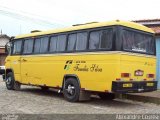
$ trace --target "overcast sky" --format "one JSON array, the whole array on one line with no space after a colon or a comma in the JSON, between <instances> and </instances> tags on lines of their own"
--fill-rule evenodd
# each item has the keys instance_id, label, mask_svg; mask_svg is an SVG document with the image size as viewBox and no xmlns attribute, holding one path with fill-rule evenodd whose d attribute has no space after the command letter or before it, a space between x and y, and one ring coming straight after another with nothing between
<instances>
[{"instance_id":1,"label":"overcast sky","mask_svg":"<svg viewBox=\"0 0 160 120\"><path fill-rule=\"evenodd\" d=\"M2 29L2 32L7 34L10 36L14 36L19 34L31 32L29 31L37 29L40 30L45 30L62 27L69 26L73 24L83 23L97 21L106 21L119 19L122 20L130 20L149 19L153 19L160 18L160 13L159 15L160 7L160 0L0 0L0 29Z\"/></svg>"}]
</instances>

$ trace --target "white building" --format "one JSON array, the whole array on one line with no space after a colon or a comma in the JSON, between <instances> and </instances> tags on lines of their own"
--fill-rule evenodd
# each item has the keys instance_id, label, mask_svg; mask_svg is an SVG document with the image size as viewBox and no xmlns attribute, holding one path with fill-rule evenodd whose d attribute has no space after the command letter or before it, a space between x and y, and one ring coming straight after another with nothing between
<instances>
[{"instance_id":1,"label":"white building","mask_svg":"<svg viewBox=\"0 0 160 120\"><path fill-rule=\"evenodd\" d=\"M4 62L7 55L5 52L5 46L7 42L9 42L10 37L4 34L1 34L0 37L0 66L4 65Z\"/></svg>"}]
</instances>

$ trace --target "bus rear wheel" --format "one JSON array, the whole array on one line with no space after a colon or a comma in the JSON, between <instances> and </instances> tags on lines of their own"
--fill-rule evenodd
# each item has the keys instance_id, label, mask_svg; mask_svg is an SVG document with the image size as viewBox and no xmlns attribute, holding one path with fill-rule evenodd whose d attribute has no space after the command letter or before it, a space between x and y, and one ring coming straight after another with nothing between
<instances>
[{"instance_id":1,"label":"bus rear wheel","mask_svg":"<svg viewBox=\"0 0 160 120\"><path fill-rule=\"evenodd\" d=\"M113 93L99 93L98 96L102 99L107 100L111 100L115 99L115 94Z\"/></svg>"},{"instance_id":2,"label":"bus rear wheel","mask_svg":"<svg viewBox=\"0 0 160 120\"><path fill-rule=\"evenodd\" d=\"M75 102L79 101L80 91L80 87L78 82L77 79L73 78L69 78L65 80L63 88L63 94L65 99L70 102Z\"/></svg>"},{"instance_id":3,"label":"bus rear wheel","mask_svg":"<svg viewBox=\"0 0 160 120\"><path fill-rule=\"evenodd\" d=\"M15 81L14 76L12 72L9 72L7 75L6 79L6 83L5 81L7 89L10 90L20 90L21 84L19 82Z\"/></svg>"}]
</instances>

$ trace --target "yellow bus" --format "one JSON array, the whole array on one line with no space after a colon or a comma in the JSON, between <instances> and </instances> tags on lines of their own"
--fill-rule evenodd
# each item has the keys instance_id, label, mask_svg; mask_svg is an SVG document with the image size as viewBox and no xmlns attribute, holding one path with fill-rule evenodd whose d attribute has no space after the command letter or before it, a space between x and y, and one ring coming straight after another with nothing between
<instances>
[{"instance_id":1,"label":"yellow bus","mask_svg":"<svg viewBox=\"0 0 160 120\"><path fill-rule=\"evenodd\" d=\"M8 90L19 90L21 85L32 85L41 87L44 91L50 88L55 88L62 92L66 100L73 102L89 98L91 94L97 94L102 98L115 99L115 93L127 93L140 92L155 91L157 88L157 82L155 78L156 70L155 42L154 33L151 29L136 23L117 20L115 21L96 23L91 23L76 25L68 28L45 31L26 34L17 36L6 45L9 54L5 61L5 68L6 66L5 76L6 86Z\"/></svg>"}]
</instances>

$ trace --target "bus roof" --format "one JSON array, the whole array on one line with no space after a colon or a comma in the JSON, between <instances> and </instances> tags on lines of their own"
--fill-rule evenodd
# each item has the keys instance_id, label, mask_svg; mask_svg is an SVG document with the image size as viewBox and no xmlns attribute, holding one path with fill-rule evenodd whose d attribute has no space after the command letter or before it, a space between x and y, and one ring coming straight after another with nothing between
<instances>
[{"instance_id":1,"label":"bus roof","mask_svg":"<svg viewBox=\"0 0 160 120\"><path fill-rule=\"evenodd\" d=\"M155 32L151 29L140 24L139 24L132 22L126 21L116 20L114 21L106 22L92 23L79 25L66 28L58 29L51 30L39 32L31 33L27 34L23 34L15 37L16 39L23 38L32 37L36 36L47 35L57 33L70 32L68 31L80 30L92 28L96 28L100 27L109 26L119 25L135 29L151 33L153 33Z\"/></svg>"}]
</instances>

